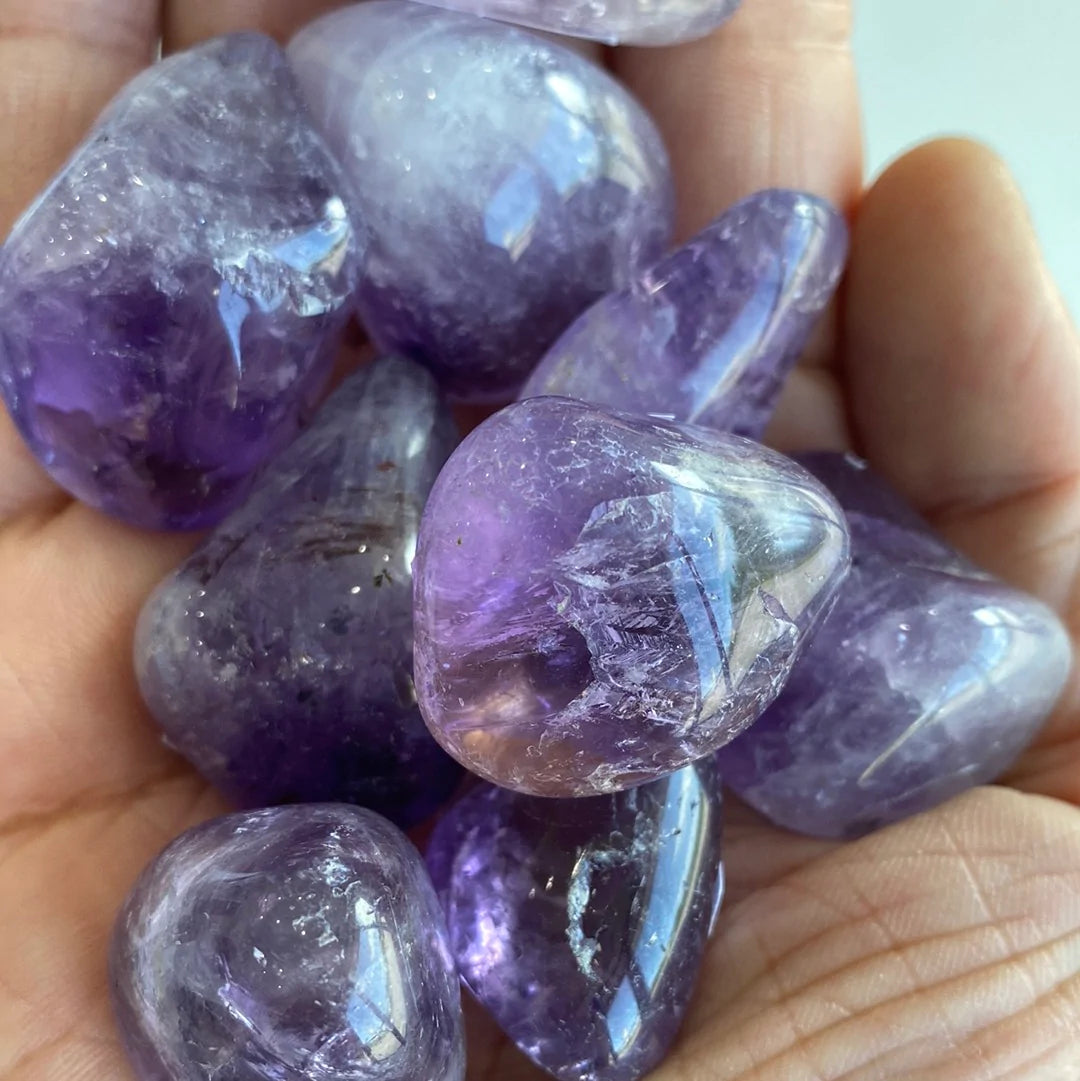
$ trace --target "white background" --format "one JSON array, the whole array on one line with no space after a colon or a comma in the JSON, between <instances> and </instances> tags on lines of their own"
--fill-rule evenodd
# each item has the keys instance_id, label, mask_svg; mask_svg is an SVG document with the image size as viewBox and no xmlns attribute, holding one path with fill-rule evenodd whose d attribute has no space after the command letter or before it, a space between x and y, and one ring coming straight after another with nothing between
<instances>
[{"instance_id":1,"label":"white background","mask_svg":"<svg viewBox=\"0 0 1080 1081\"><path fill-rule=\"evenodd\" d=\"M1009 162L1025 190L1050 263L1076 318L1080 316L1080 0L856 0L856 47L864 98L869 169L874 173L905 148L937 134L975 135L992 146Z\"/></svg>"}]
</instances>

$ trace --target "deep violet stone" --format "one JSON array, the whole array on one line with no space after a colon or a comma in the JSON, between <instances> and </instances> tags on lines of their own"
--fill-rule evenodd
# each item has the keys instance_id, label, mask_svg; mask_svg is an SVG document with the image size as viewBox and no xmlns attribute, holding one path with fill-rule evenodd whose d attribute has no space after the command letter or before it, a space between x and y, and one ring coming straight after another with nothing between
<instances>
[{"instance_id":1,"label":"deep violet stone","mask_svg":"<svg viewBox=\"0 0 1080 1081\"><path fill-rule=\"evenodd\" d=\"M723 779L748 803L777 823L794 830L829 837L855 836L930 808L975 785L994 780L1013 762L1047 717L1062 692L1072 662L1069 638L1059 619L1045 605L982 572L937 536L893 490L857 459L836 454L814 454L799 460L834 492L849 517L853 566L831 614L823 622L778 700L750 730L720 753Z\"/></svg>"},{"instance_id":2,"label":"deep violet stone","mask_svg":"<svg viewBox=\"0 0 1080 1081\"><path fill-rule=\"evenodd\" d=\"M335 11L309 25L291 43L288 54L315 113L354 182L356 200L373 233L360 292L360 313L378 346L423 360L455 397L490 401L512 396L539 358L573 319L601 295L622 286L663 253L672 235L673 197L667 156L656 128L637 102L601 68L569 49L504 24L399 0L372 0Z\"/></svg>"},{"instance_id":3,"label":"deep violet stone","mask_svg":"<svg viewBox=\"0 0 1080 1081\"><path fill-rule=\"evenodd\" d=\"M714 767L706 760L644 787L586 800L543 800L484 785L470 793L441 819L428 848L428 864L448 918L451 948L466 984L509 1036L536 1063L562 1081L635 1081L660 1061L677 1032L690 999L724 886L720 853L720 795Z\"/></svg>"},{"instance_id":4,"label":"deep violet stone","mask_svg":"<svg viewBox=\"0 0 1080 1081\"><path fill-rule=\"evenodd\" d=\"M421 709L435 737L468 768L497 784L542 796L592 795L652 781L714 750L751 723L780 690L793 662L846 571L848 556L844 517L822 486L787 459L739 437L604 411L566 398L536 398L507 407L472 433L451 458L433 489L421 527L416 566L416 680Z\"/></svg>"},{"instance_id":5,"label":"deep violet stone","mask_svg":"<svg viewBox=\"0 0 1080 1081\"><path fill-rule=\"evenodd\" d=\"M55 479L79 499L146 528L185 528L214 524L245 495L251 473L292 439L331 371L337 335L348 317L359 268L359 244L344 203L345 182L303 107L279 46L257 33L218 39L152 66L121 93L74 156L13 231L0 253L0 390L21 433Z\"/></svg>"},{"instance_id":6,"label":"deep violet stone","mask_svg":"<svg viewBox=\"0 0 1080 1081\"><path fill-rule=\"evenodd\" d=\"M331 804L263 810L219 819L189 831L173 843L143 872L120 913L109 958L113 996L123 1042L140 1081L463 1081L465 1057L458 981L447 946L444 918L418 853L394 827L365 809Z\"/></svg>"},{"instance_id":7,"label":"deep violet stone","mask_svg":"<svg viewBox=\"0 0 1080 1081\"><path fill-rule=\"evenodd\" d=\"M327 403L312 427L265 473L246 504L227 519L148 601L138 625L135 655L140 688L170 742L218 787L243 806L342 799L368 806L406 826L436 809L453 791L461 771L427 733L417 707L412 680L412 562L422 507L437 474L458 438L430 374L410 361L388 357L352 376Z\"/></svg>"},{"instance_id":8,"label":"deep violet stone","mask_svg":"<svg viewBox=\"0 0 1080 1081\"><path fill-rule=\"evenodd\" d=\"M424 0L436 5L564 34L600 40L610 44L665 45L705 36L730 18L740 4L738 0L581 0Z\"/></svg>"},{"instance_id":9,"label":"deep violet stone","mask_svg":"<svg viewBox=\"0 0 1080 1081\"><path fill-rule=\"evenodd\" d=\"M626 290L605 297L580 317L547 354L524 387L522 397L561 394L630 413L655 414L760 439L772 415L783 381L798 359L819 316L835 292L847 257L848 233L843 217L827 202L799 191L769 190L752 195L728 210L693 240L640 275Z\"/></svg>"}]
</instances>

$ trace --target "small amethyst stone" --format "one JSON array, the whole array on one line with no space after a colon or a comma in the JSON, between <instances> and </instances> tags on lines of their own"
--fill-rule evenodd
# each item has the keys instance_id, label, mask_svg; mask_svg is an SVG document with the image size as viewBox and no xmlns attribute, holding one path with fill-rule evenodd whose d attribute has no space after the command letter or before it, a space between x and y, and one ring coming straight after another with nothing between
<instances>
[{"instance_id":1,"label":"small amethyst stone","mask_svg":"<svg viewBox=\"0 0 1080 1081\"><path fill-rule=\"evenodd\" d=\"M654 414L760 439L771 417L784 380L799 357L820 314L835 292L846 260L848 233L843 217L825 201L797 191L762 191L735 205L690 242L641 275L624 291L605 297L579 318L546 355L523 389L522 396L555 395L570 396L629 413Z\"/></svg>"},{"instance_id":2,"label":"small amethyst stone","mask_svg":"<svg viewBox=\"0 0 1080 1081\"><path fill-rule=\"evenodd\" d=\"M336 392L307 431L265 473L251 496L148 601L138 624L135 653L139 687L171 743L232 800L247 806L338 800L369 806L405 827L429 815L453 792L461 771L428 734L417 707L412 678L412 562L423 503L458 438L430 374L411 362L390 357L359 371Z\"/></svg>"},{"instance_id":3,"label":"small amethyst stone","mask_svg":"<svg viewBox=\"0 0 1080 1081\"><path fill-rule=\"evenodd\" d=\"M509 398L565 327L598 297L625 284L664 252L672 231L673 197L667 155L654 124L633 98L601 68L567 48L501 23L396 0L372 0L337 10L305 28L290 45L289 56L315 113L354 182L356 203L374 231L359 296L361 314L374 341L385 350L402 353L428 364L452 395L487 401Z\"/></svg>"},{"instance_id":4,"label":"small amethyst stone","mask_svg":"<svg viewBox=\"0 0 1080 1081\"><path fill-rule=\"evenodd\" d=\"M402 834L370 811L332 804L266 810L222 818L190 831L171 844L141 875L118 918L110 958L112 988L122 1039L140 1081L463 1081L465 1058L459 991L439 904L416 851Z\"/></svg>"},{"instance_id":5,"label":"small amethyst stone","mask_svg":"<svg viewBox=\"0 0 1080 1081\"><path fill-rule=\"evenodd\" d=\"M827 837L851 837L929 809L971 787L994 780L1012 763L1052 711L1071 669L1070 638L1054 613L1040 602L983 573L945 543L888 486L857 459L836 454L814 454L799 460L835 494L848 515L852 540L852 569L831 614L825 619L777 701L752 728L720 753L724 781L757 810L786 828Z\"/></svg>"},{"instance_id":6,"label":"small amethyst stone","mask_svg":"<svg viewBox=\"0 0 1080 1081\"><path fill-rule=\"evenodd\" d=\"M190 528L214 523L243 498L251 473L288 442L323 388L357 280L359 248L343 199L344 183L321 138L312 127L279 47L261 34L240 34L219 39L154 65L121 93L59 176L18 223L0 253L0 389L20 432L57 481L81 500L130 522L152 528Z\"/></svg>"},{"instance_id":7,"label":"small amethyst stone","mask_svg":"<svg viewBox=\"0 0 1080 1081\"><path fill-rule=\"evenodd\" d=\"M522 1051L560 1081L636 1081L660 1062L677 1033L692 994L724 883L720 855L720 794L714 768L706 760L642 788L586 800L541 800L485 785L473 791L442 818L428 849L428 864L448 918L451 948L467 985Z\"/></svg>"},{"instance_id":8,"label":"small amethyst stone","mask_svg":"<svg viewBox=\"0 0 1080 1081\"><path fill-rule=\"evenodd\" d=\"M603 0L599 3L595 0L424 0L437 5L572 36L597 39L611 44L666 45L705 36L730 18L738 6L739 0Z\"/></svg>"},{"instance_id":9,"label":"small amethyst stone","mask_svg":"<svg viewBox=\"0 0 1080 1081\"><path fill-rule=\"evenodd\" d=\"M611 413L566 398L537 398L508 407L472 433L450 459L432 492L421 527L416 566L416 678L421 709L436 739L468 768L497 784L539 796L573 796L612 792L656 779L714 750L752 723L783 686L792 663L846 571L848 555L843 515L824 489L800 468L770 450L731 435Z\"/></svg>"}]
</instances>

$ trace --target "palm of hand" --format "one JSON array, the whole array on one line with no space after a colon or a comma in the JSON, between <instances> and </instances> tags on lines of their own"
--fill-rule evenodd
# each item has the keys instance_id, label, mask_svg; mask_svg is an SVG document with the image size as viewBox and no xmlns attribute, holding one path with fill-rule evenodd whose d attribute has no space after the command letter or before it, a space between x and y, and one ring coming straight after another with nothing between
<instances>
[{"instance_id":1,"label":"palm of hand","mask_svg":"<svg viewBox=\"0 0 1080 1081\"><path fill-rule=\"evenodd\" d=\"M938 144L913 153L860 198L856 100L846 40L849 10L836 0L747 0L747 8L718 39L674 50L626 53L614 61L665 127L679 173L685 234L747 190L772 184L803 186L860 208L843 310L792 381L774 431L778 446L851 446L866 454L960 546L990 569L1056 605L1074 626L1080 618L1080 348L1041 265L1018 195L989 153L964 144ZM653 1081L869 1081L873 1079L1066 1078L1075 1072L1080 1042L1080 698L1076 685L1006 788L987 789L854 844L839 846L784 835L736 808L728 827L729 900L682 1041ZM141 866L176 833L221 808L213 794L161 746L139 703L130 669L129 644L135 613L149 589L181 556L190 541L137 534L66 500L42 476L0 415L0 762L0 1081L127 1077L105 994L104 949L113 914ZM105 98L146 59L160 30L177 46L226 29L257 24L282 35L333 0L190 0L160 14L149 0L24 3L0 0L0 223L7 225L75 141ZM471 1078L528 1081L540 1076L477 1017L470 1036Z\"/></svg>"}]
</instances>

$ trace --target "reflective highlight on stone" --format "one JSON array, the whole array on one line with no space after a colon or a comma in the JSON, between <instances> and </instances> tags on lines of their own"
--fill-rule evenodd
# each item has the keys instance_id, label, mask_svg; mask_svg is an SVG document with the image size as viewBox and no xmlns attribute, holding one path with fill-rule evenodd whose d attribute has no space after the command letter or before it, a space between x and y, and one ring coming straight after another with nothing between
<instances>
[{"instance_id":1,"label":"reflective highlight on stone","mask_svg":"<svg viewBox=\"0 0 1080 1081\"><path fill-rule=\"evenodd\" d=\"M457 441L456 430L428 372L408 360L384 359L352 376L323 408L316 422L263 476L248 502L233 514L147 602L137 630L136 667L143 695L171 743L223 792L243 806L339 800L367 805L407 827L434 811L453 791L461 771L428 734L417 708L412 679L412 563L422 507L434 480Z\"/></svg>"},{"instance_id":2,"label":"reflective highlight on stone","mask_svg":"<svg viewBox=\"0 0 1080 1081\"><path fill-rule=\"evenodd\" d=\"M817 320L836 290L847 255L847 227L841 215L825 201L799 191L770 190L755 194L735 205L695 238L640 276L626 290L605 297L580 317L552 348L528 381L521 396L564 395L631 413L655 414L760 439L770 419L784 379L797 361Z\"/></svg>"},{"instance_id":3,"label":"reflective highlight on stone","mask_svg":"<svg viewBox=\"0 0 1080 1081\"><path fill-rule=\"evenodd\" d=\"M665 45L703 37L727 21L739 5L739 0L600 0L503 0L423 0L428 3L568 35L596 39L612 44Z\"/></svg>"},{"instance_id":4,"label":"reflective highlight on stone","mask_svg":"<svg viewBox=\"0 0 1080 1081\"><path fill-rule=\"evenodd\" d=\"M223 818L189 831L167 848L141 876L119 916L110 957L114 1001L125 1047L140 1081L463 1081L465 1059L458 982L447 947L444 918L418 855L403 835L374 813L340 804L266 810Z\"/></svg>"},{"instance_id":5,"label":"reflective highlight on stone","mask_svg":"<svg viewBox=\"0 0 1080 1081\"><path fill-rule=\"evenodd\" d=\"M677 1033L693 991L711 925L724 889L720 853L720 794L714 769L707 760L642 788L587 800L541 800L485 785L473 791L442 818L428 848L428 864L448 918L451 947L467 985L514 1042L540 1066L562 1081L635 1081L659 1063Z\"/></svg>"},{"instance_id":6,"label":"reflective highlight on stone","mask_svg":"<svg viewBox=\"0 0 1080 1081\"><path fill-rule=\"evenodd\" d=\"M17 225L0 253L0 390L21 433L56 480L81 500L133 523L152 528L188 528L215 523L244 496L251 473L289 442L324 386L358 278L359 248L343 199L345 183L304 109L280 48L261 34L240 34L219 39L156 64L120 94L62 172Z\"/></svg>"},{"instance_id":7,"label":"reflective highlight on stone","mask_svg":"<svg viewBox=\"0 0 1080 1081\"><path fill-rule=\"evenodd\" d=\"M566 326L601 295L623 285L662 254L671 237L673 196L667 156L658 133L645 112L605 71L567 48L500 23L395 0L372 0L331 13L302 30L288 51L315 114L354 181L356 201L374 232L360 295L360 312L378 345L425 362L454 396L479 400L509 398Z\"/></svg>"},{"instance_id":8,"label":"reflective highlight on stone","mask_svg":"<svg viewBox=\"0 0 1080 1081\"><path fill-rule=\"evenodd\" d=\"M880 479L856 458L820 453L800 460L834 492L850 518L853 567L834 609L817 632L779 699L749 731L720 753L724 781L760 812L789 829L830 837L854 836L928 809L973 786L993 781L1011 764L1046 719L1063 690L1072 662L1068 636L1055 614L1042 603L986 575L945 543Z\"/></svg>"},{"instance_id":9,"label":"reflective highlight on stone","mask_svg":"<svg viewBox=\"0 0 1080 1081\"><path fill-rule=\"evenodd\" d=\"M738 437L606 412L565 398L537 398L510 406L474 431L454 454L435 485L422 522L416 566L416 679L421 709L436 738L467 767L496 783L539 796L587 795L618 790L654 779L714 750L751 723L779 691L798 652L847 569L847 544L843 516L822 487L789 460Z\"/></svg>"}]
</instances>

